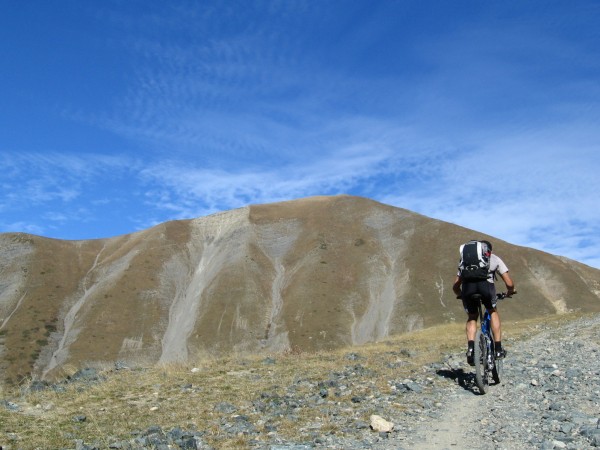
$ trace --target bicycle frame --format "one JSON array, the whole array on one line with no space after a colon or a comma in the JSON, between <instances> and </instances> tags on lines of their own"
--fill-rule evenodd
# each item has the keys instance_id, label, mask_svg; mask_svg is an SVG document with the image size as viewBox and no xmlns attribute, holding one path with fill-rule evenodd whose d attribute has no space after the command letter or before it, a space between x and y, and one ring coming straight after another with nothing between
<instances>
[{"instance_id":1,"label":"bicycle frame","mask_svg":"<svg viewBox=\"0 0 600 450\"><path fill-rule=\"evenodd\" d=\"M494 341L493 336L491 330L491 316L487 310L488 309L482 308L481 300L479 304L480 329L485 338L486 350L486 362L488 370L493 370L495 362L494 353Z\"/></svg>"}]
</instances>

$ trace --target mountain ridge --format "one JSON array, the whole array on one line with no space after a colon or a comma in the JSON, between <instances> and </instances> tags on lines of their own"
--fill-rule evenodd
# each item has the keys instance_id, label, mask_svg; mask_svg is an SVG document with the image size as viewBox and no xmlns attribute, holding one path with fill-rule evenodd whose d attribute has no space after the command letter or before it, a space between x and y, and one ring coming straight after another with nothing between
<instances>
[{"instance_id":1,"label":"mountain ridge","mask_svg":"<svg viewBox=\"0 0 600 450\"><path fill-rule=\"evenodd\" d=\"M500 307L508 320L573 310L600 311L600 271L568 259L510 244L493 237L365 198L345 196L313 197L285 202L248 206L195 219L172 221L130 234L93 240L65 241L16 233L0 233L0 364L10 382L25 376L52 377L65 366L123 360L130 364L151 364L183 361L213 354L309 351L373 342L388 336L451 321L464 320L462 307L451 291L460 243L475 237L492 239L495 251L508 263L520 294Z\"/></svg>"}]
</instances>

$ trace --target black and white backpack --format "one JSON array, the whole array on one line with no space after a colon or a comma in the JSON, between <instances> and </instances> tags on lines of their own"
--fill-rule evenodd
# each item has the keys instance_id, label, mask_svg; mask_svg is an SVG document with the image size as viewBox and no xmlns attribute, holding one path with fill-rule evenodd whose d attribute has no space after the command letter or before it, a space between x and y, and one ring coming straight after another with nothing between
<instances>
[{"instance_id":1,"label":"black and white backpack","mask_svg":"<svg viewBox=\"0 0 600 450\"><path fill-rule=\"evenodd\" d=\"M460 246L460 252L461 258L459 264L460 275L463 281L478 281L487 280L490 266L490 261L491 249L486 242L482 241L472 240Z\"/></svg>"}]
</instances>

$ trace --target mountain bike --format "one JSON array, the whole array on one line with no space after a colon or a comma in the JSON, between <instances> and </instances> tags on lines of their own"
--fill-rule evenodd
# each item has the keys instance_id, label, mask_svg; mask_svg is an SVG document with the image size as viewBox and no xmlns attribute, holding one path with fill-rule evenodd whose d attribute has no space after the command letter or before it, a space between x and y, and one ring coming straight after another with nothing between
<instances>
[{"instance_id":1,"label":"mountain bike","mask_svg":"<svg viewBox=\"0 0 600 450\"><path fill-rule=\"evenodd\" d=\"M495 342L491 328L491 318L486 308L482 306L481 298L481 294L474 294L471 298L478 302L478 309L481 327L476 332L474 352L475 374L475 380L481 394L487 394L492 379L495 385L500 384L502 375L503 363L503 359L495 359ZM496 299L500 300L507 297L507 293L498 293Z\"/></svg>"}]
</instances>

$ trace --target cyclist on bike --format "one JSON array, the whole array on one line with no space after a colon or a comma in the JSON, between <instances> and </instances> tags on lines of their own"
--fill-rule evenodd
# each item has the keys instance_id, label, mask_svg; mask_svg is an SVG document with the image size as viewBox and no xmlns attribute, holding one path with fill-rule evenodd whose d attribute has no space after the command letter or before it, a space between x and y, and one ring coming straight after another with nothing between
<instances>
[{"instance_id":1,"label":"cyclist on bike","mask_svg":"<svg viewBox=\"0 0 600 450\"><path fill-rule=\"evenodd\" d=\"M491 327L495 342L496 360L506 356L506 350L502 349L501 338L501 321L496 306L497 299L494 281L496 277L496 272L499 273L507 288L507 296L510 296L516 292L514 284L508 272L508 268L504 262L496 255L491 253L492 245L489 241L481 241L488 245L489 253L489 266L487 280L477 281L463 281L460 274L460 269L453 285L453 290L457 297L462 299L464 308L468 315L466 326L466 334L468 343L468 347L466 355L468 364L474 365L474 344L477 327L478 311L478 302L470 297L474 294L480 294L482 298L481 300L491 317Z\"/></svg>"}]
</instances>

